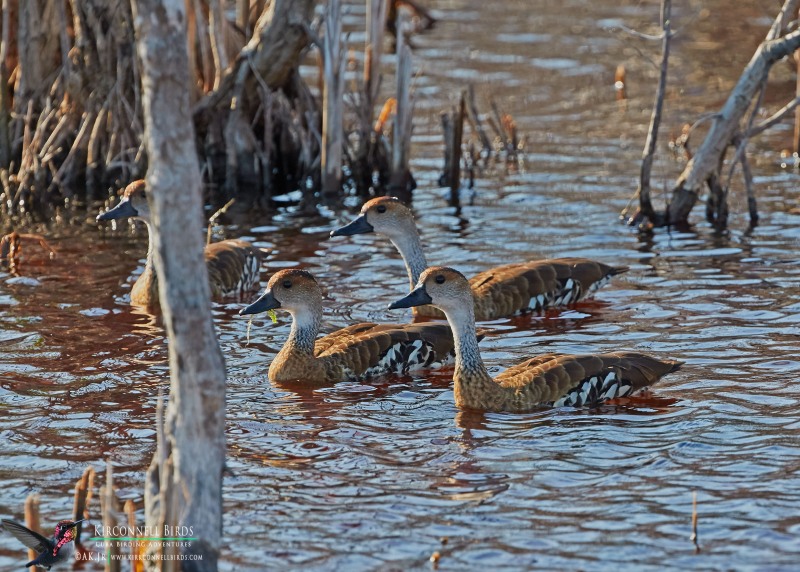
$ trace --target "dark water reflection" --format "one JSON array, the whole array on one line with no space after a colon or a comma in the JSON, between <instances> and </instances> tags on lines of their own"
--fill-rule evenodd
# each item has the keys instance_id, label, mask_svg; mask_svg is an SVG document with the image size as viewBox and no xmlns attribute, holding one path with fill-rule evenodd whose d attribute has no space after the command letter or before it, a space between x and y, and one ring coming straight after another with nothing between
<instances>
[{"instance_id":1,"label":"dark water reflection","mask_svg":"<svg viewBox=\"0 0 800 572\"><path fill-rule=\"evenodd\" d=\"M754 158L763 224L748 233L741 188L733 188L731 232L716 237L701 223L696 232L662 232L642 238L614 222L634 186L656 73L636 51L653 49L607 29L621 23L643 30L653 21L657 3L537 2L482 3L465 0L433 3L443 20L433 32L414 39L420 67L413 167L420 184L414 203L431 262L449 262L472 274L500 262L550 256L579 255L632 266L632 271L581 308L488 324L496 330L481 344L492 371L537 352L588 352L630 348L687 360L686 369L660 383L653 399L590 411L564 409L517 415L460 413L454 408L448 372L310 391L270 385L266 366L287 335L289 323L255 320L248 345L246 320L235 316L240 304L215 305L215 317L229 372L228 442L230 475L225 478L225 569L396 570L427 568L431 552L442 552L441 569L793 569L800 556L800 416L798 412L800 277L797 261L798 219L785 211L796 202L797 175L779 169L776 150L789 143L790 125L755 143L761 153ZM142 473L153 451L153 417L158 388L167 385L163 332L152 317L128 308L129 273L142 263L145 235L121 231L108 235L81 227L57 230L51 241L59 253L51 262L30 249L22 273L38 286L0 274L0 513L19 516L26 493L39 491L45 518L53 521L71 512L70 490L86 464L115 463L122 497L140 501ZM328 241L327 232L350 214L331 213L314 221L287 216L257 222L243 234L275 251L268 267L301 266L310 269L327 288L327 327L332 329L359 320L407 320L407 315L383 309L406 288L405 270L390 245L366 236ZM675 7L679 30L663 133L677 135L681 125L722 100L776 9L755 3L693 2ZM434 187L440 162L439 113L467 82L475 82L480 99L493 95L529 138L523 163L482 176L473 203L457 216ZM628 67L630 101L624 111L614 99L612 76L618 62ZM692 491L697 491L702 552L695 554L689 540ZM12 538L1 536L0 569L17 566L23 556ZM768 102L791 98L788 71L778 69ZM681 167L663 146L655 175L668 181Z\"/></svg>"}]
</instances>

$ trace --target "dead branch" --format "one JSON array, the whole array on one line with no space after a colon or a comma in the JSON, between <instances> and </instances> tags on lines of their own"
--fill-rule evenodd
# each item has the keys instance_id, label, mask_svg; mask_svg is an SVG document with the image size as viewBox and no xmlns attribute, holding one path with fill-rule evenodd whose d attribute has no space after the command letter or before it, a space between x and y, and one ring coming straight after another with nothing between
<instances>
[{"instance_id":1,"label":"dead branch","mask_svg":"<svg viewBox=\"0 0 800 572\"><path fill-rule=\"evenodd\" d=\"M764 132L780 122L790 113L800 105L800 96L798 96L773 114L773 115L756 125L748 129L745 134L747 138L752 138Z\"/></svg>"},{"instance_id":2,"label":"dead branch","mask_svg":"<svg viewBox=\"0 0 800 572\"><path fill-rule=\"evenodd\" d=\"M648 132L642 157L639 186L637 192L639 199L639 211L628 220L628 224L648 225L657 218L651 199L651 174L656 148L666 89L671 37L671 0L662 0L660 19L662 30L661 38L662 44L662 55L660 69L659 80L652 111Z\"/></svg>"},{"instance_id":3,"label":"dead branch","mask_svg":"<svg viewBox=\"0 0 800 572\"><path fill-rule=\"evenodd\" d=\"M672 193L672 197L665 217L661 217L660 223L675 222L687 222L690 213L698 198L703 185L711 185L713 179L717 179L721 160L739 130L739 125L757 92L766 81L771 67L775 62L792 53L800 47L800 30L793 31L780 38L776 37L784 27L788 14L796 12L797 0L787 0L765 39L754 54L722 109L715 117L711 127L703 142L678 179Z\"/></svg>"},{"instance_id":4,"label":"dead branch","mask_svg":"<svg viewBox=\"0 0 800 572\"><path fill-rule=\"evenodd\" d=\"M251 102L256 101L256 80L250 76L249 67L255 69L271 90L283 87L296 67L301 53L308 45L308 37L305 30L305 23L310 21L315 0L275 0L257 22L253 38L242 50L223 77L219 87L205 97L198 103L193 112L196 119L203 123L203 115L213 109L224 109L229 107L231 94L237 77L243 67L247 82L244 96Z\"/></svg>"}]
</instances>

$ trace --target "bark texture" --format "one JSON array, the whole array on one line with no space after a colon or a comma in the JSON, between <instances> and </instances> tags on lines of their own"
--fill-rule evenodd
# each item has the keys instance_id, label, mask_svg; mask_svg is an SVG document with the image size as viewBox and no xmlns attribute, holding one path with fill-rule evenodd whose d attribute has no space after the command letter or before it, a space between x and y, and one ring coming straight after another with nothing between
<instances>
[{"instance_id":1,"label":"bark texture","mask_svg":"<svg viewBox=\"0 0 800 572\"><path fill-rule=\"evenodd\" d=\"M151 192L160 301L169 340L171 390L165 425L166 451L157 452L160 503L149 502L148 525L155 526L164 521L162 513L171 513L173 505L178 508L166 523L192 527L193 536L199 537L183 553L202 555L202 560L182 561L181 570L216 570L222 531L221 492L225 452L225 367L214 329L210 307L210 294L203 253L202 227L203 223L199 168L195 145L195 135L190 115L190 83L186 37L186 17L184 0L132 0L138 52L142 65L143 106L145 125L145 144L150 159L146 182ZM156 488L149 478L150 495Z\"/></svg>"}]
</instances>

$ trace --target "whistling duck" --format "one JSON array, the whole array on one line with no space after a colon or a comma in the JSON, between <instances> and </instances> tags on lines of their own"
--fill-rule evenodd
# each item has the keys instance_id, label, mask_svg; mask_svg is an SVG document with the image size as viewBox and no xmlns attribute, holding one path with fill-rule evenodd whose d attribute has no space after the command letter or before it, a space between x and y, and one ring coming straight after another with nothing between
<instances>
[{"instance_id":1,"label":"whistling duck","mask_svg":"<svg viewBox=\"0 0 800 572\"><path fill-rule=\"evenodd\" d=\"M615 267L583 258L561 258L502 265L480 273L469 280L474 293L475 317L479 321L495 319L552 307L566 306L588 297L605 284L614 276L628 270L626 266ZM428 266L412 211L395 197L378 197L365 203L358 217L346 225L331 232L332 237L375 232L388 238L400 253L405 263L411 288L416 284L422 271ZM414 314L435 317L444 317L435 307L413 308Z\"/></svg>"},{"instance_id":2,"label":"whistling duck","mask_svg":"<svg viewBox=\"0 0 800 572\"><path fill-rule=\"evenodd\" d=\"M426 304L434 304L443 311L452 329L455 340L455 402L458 407L489 411L526 412L544 406L572 406L595 405L611 399L629 396L653 384L663 376L678 369L683 362L671 360L661 360L635 352L621 352L593 355L565 355L549 354L533 358L509 368L493 379L485 368L477 345L472 287L466 278L456 270L444 267L432 267L423 271L415 288L405 297L391 304L389 309L413 307Z\"/></svg>"},{"instance_id":3,"label":"whistling duck","mask_svg":"<svg viewBox=\"0 0 800 572\"><path fill-rule=\"evenodd\" d=\"M453 359L453 338L450 328L445 323L405 324L387 324L361 323L350 326L317 339L323 316L323 294L315 278L307 271L296 269L284 269L272 276L263 295L250 305L240 311L241 315L254 314L282 308L290 313L293 320L288 340L269 366L268 377L273 382L297 381L312 384L321 384L360 380L387 373L404 374L417 369L427 368L434 369Z\"/></svg>"},{"instance_id":4,"label":"whistling duck","mask_svg":"<svg viewBox=\"0 0 800 572\"><path fill-rule=\"evenodd\" d=\"M259 282L262 251L246 241L240 240L226 240L207 245L204 250L212 296L216 299L232 296L237 296L250 291L257 287ZM131 291L131 304L146 306L157 306L159 302L157 279L154 264L155 247L149 206L147 201L145 180L137 180L127 186L119 203L113 208L97 216L97 222L132 217L144 221L148 229L149 243L144 271L135 282Z\"/></svg>"}]
</instances>

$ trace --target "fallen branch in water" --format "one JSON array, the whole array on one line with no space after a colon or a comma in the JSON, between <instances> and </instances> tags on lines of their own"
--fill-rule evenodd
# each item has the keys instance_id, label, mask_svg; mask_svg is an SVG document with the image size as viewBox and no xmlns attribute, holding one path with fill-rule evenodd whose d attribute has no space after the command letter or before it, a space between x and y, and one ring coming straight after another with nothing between
<instances>
[{"instance_id":1,"label":"fallen branch in water","mask_svg":"<svg viewBox=\"0 0 800 572\"><path fill-rule=\"evenodd\" d=\"M43 250L47 251L51 259L56 255L55 251L47 242L42 235L12 232L5 235L0 238L0 264L7 264L12 273L18 270L19 261L22 253L22 241L34 241L38 243Z\"/></svg>"}]
</instances>

